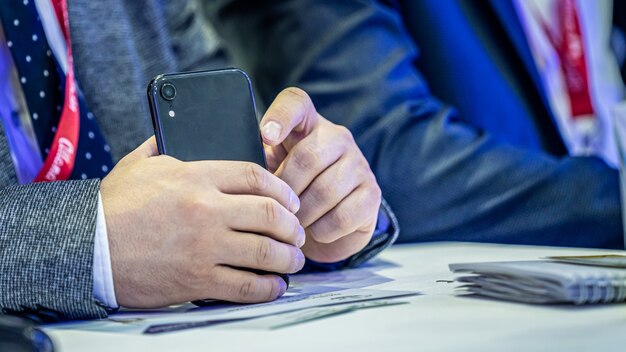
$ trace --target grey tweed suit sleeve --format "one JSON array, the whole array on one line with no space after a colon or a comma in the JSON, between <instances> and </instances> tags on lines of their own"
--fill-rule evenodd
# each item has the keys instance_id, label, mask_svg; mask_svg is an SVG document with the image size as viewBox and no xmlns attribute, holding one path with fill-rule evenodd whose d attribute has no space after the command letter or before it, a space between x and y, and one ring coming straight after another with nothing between
<instances>
[{"instance_id":1,"label":"grey tweed suit sleeve","mask_svg":"<svg viewBox=\"0 0 626 352\"><path fill-rule=\"evenodd\" d=\"M5 314L27 315L45 321L98 318L105 317L108 312L96 302L93 296L93 254L99 184L98 180L45 183L18 186L6 140L0 123L0 307Z\"/></svg>"}]
</instances>

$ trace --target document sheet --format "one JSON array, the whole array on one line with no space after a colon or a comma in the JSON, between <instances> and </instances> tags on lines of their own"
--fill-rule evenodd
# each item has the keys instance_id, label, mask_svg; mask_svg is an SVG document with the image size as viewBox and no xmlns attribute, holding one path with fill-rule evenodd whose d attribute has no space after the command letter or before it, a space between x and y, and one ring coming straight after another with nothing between
<instances>
[{"instance_id":1,"label":"document sheet","mask_svg":"<svg viewBox=\"0 0 626 352\"><path fill-rule=\"evenodd\" d=\"M51 329L60 329L137 334L158 334L194 328L218 327L223 328L256 328L273 329L340 314L348 313L359 309L380 308L385 306L399 304L394 299L417 295L421 293L406 281L392 279L378 274L377 270L391 264L377 260L376 264L371 264L361 268L334 272L297 275L291 276L291 286L284 296L273 302L246 305L221 302L205 307L199 307L189 304L156 310L123 310L104 320L78 323L63 323L46 326ZM263 317L267 319L254 322L252 320ZM285 313L294 314L280 316Z\"/></svg>"}]
</instances>

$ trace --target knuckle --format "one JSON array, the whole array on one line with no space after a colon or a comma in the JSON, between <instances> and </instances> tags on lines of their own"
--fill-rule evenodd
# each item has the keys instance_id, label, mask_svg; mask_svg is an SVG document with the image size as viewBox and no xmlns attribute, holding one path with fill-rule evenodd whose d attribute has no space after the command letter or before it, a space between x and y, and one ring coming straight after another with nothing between
<instances>
[{"instance_id":1,"label":"knuckle","mask_svg":"<svg viewBox=\"0 0 626 352\"><path fill-rule=\"evenodd\" d=\"M181 213L194 219L198 217L206 216L207 213L212 212L211 205L207 200L207 199L194 192L190 192L183 197L179 206L182 211Z\"/></svg>"},{"instance_id":2,"label":"knuckle","mask_svg":"<svg viewBox=\"0 0 626 352\"><path fill-rule=\"evenodd\" d=\"M189 185L197 185L201 184L210 186L206 189L213 187L213 184L209 185L203 177L203 175L199 172L199 168L195 165L183 163L167 156L167 158L163 159L159 171L161 173L159 176L168 182L186 190L192 189Z\"/></svg>"},{"instance_id":3,"label":"knuckle","mask_svg":"<svg viewBox=\"0 0 626 352\"><path fill-rule=\"evenodd\" d=\"M279 120L288 121L292 116L294 112L290 107L283 105L278 105L273 107L274 111L274 112Z\"/></svg>"},{"instance_id":4,"label":"knuckle","mask_svg":"<svg viewBox=\"0 0 626 352\"><path fill-rule=\"evenodd\" d=\"M193 261L183 270L184 276L187 282L191 287L196 288L203 287L209 279L206 268L207 266L198 262Z\"/></svg>"},{"instance_id":5,"label":"knuckle","mask_svg":"<svg viewBox=\"0 0 626 352\"><path fill-rule=\"evenodd\" d=\"M254 295L256 290L255 288L255 284L253 279L244 279L239 285L238 291L238 295L241 300L250 300Z\"/></svg>"},{"instance_id":6,"label":"knuckle","mask_svg":"<svg viewBox=\"0 0 626 352\"><path fill-rule=\"evenodd\" d=\"M339 229L345 229L350 227L353 221L351 212L339 207L332 212L331 217L331 227Z\"/></svg>"},{"instance_id":7,"label":"knuckle","mask_svg":"<svg viewBox=\"0 0 626 352\"><path fill-rule=\"evenodd\" d=\"M336 190L336 185L335 181L327 179L319 179L314 185L311 189L311 196L313 200L316 204L323 204Z\"/></svg>"},{"instance_id":8,"label":"knuckle","mask_svg":"<svg viewBox=\"0 0 626 352\"><path fill-rule=\"evenodd\" d=\"M369 201L376 204L377 206L382 200L382 191L378 184L374 181L369 188L369 191L366 193L371 197L367 200Z\"/></svg>"},{"instance_id":9,"label":"knuckle","mask_svg":"<svg viewBox=\"0 0 626 352\"><path fill-rule=\"evenodd\" d=\"M263 267L267 267L273 263L275 254L274 249L270 241L266 239L262 239L259 243L256 250L256 258L257 264Z\"/></svg>"},{"instance_id":10,"label":"knuckle","mask_svg":"<svg viewBox=\"0 0 626 352\"><path fill-rule=\"evenodd\" d=\"M189 209L192 210L197 209L201 209L207 206L206 202L205 202L204 198L194 192L190 192L186 194L184 198L184 202Z\"/></svg>"},{"instance_id":11,"label":"knuckle","mask_svg":"<svg viewBox=\"0 0 626 352\"><path fill-rule=\"evenodd\" d=\"M336 125L336 132L339 139L345 143L354 144L355 144L355 142L352 134L350 130L344 126L340 125Z\"/></svg>"},{"instance_id":12,"label":"knuckle","mask_svg":"<svg viewBox=\"0 0 626 352\"><path fill-rule=\"evenodd\" d=\"M317 242L326 244L331 242L331 241L327 235L329 234L319 231L320 226L316 224L310 227L306 230L308 235L310 236Z\"/></svg>"},{"instance_id":13,"label":"knuckle","mask_svg":"<svg viewBox=\"0 0 626 352\"><path fill-rule=\"evenodd\" d=\"M272 199L263 202L263 210L264 222L268 224L274 224L278 222L280 215L280 206L278 202Z\"/></svg>"},{"instance_id":14,"label":"knuckle","mask_svg":"<svg viewBox=\"0 0 626 352\"><path fill-rule=\"evenodd\" d=\"M305 91L300 88L294 87L289 87L285 89L284 88L283 93L302 103L307 105L310 104L311 100L309 96Z\"/></svg>"},{"instance_id":15,"label":"knuckle","mask_svg":"<svg viewBox=\"0 0 626 352\"><path fill-rule=\"evenodd\" d=\"M179 166L171 169L172 175L179 178L184 180L193 179L197 177L197 168L190 164L186 163L181 163L180 165L176 165L179 161L166 155L161 155L157 158L161 158L158 162L166 167L170 167L174 165Z\"/></svg>"},{"instance_id":16,"label":"knuckle","mask_svg":"<svg viewBox=\"0 0 626 352\"><path fill-rule=\"evenodd\" d=\"M320 164L320 159L317 148L309 144L305 144L299 152L293 154L293 159L295 164L298 169L305 170L309 170L313 169Z\"/></svg>"},{"instance_id":17,"label":"knuckle","mask_svg":"<svg viewBox=\"0 0 626 352\"><path fill-rule=\"evenodd\" d=\"M376 184L375 191L375 197L377 205L379 205L382 201L382 192L381 188L377 185Z\"/></svg>"},{"instance_id":18,"label":"knuckle","mask_svg":"<svg viewBox=\"0 0 626 352\"><path fill-rule=\"evenodd\" d=\"M361 170L366 174L369 175L374 176L369 163L368 161L363 154L362 154L359 149L359 153L356 158L357 168Z\"/></svg>"},{"instance_id":19,"label":"knuckle","mask_svg":"<svg viewBox=\"0 0 626 352\"><path fill-rule=\"evenodd\" d=\"M315 110L313 103L309 95L303 90L299 88L295 87L290 87L283 90L283 94L298 102L300 105L301 110L314 112Z\"/></svg>"},{"instance_id":20,"label":"knuckle","mask_svg":"<svg viewBox=\"0 0 626 352\"><path fill-rule=\"evenodd\" d=\"M374 201L376 201L376 205L378 206L382 201L383 197L383 191L380 187L376 181L376 179L374 179L374 181L372 184L372 192L371 192L374 197Z\"/></svg>"},{"instance_id":21,"label":"knuckle","mask_svg":"<svg viewBox=\"0 0 626 352\"><path fill-rule=\"evenodd\" d=\"M248 163L245 170L246 180L251 191L256 192L260 192L264 190L268 187L269 183L269 178L267 172L262 168L258 165L253 163Z\"/></svg>"}]
</instances>

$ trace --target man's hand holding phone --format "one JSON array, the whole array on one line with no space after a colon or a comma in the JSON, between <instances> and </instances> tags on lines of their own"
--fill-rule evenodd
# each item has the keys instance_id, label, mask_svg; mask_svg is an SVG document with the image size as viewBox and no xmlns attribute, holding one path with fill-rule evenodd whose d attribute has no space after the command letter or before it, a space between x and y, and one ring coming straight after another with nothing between
<instances>
[{"instance_id":1,"label":"man's hand holding phone","mask_svg":"<svg viewBox=\"0 0 626 352\"><path fill-rule=\"evenodd\" d=\"M105 213L116 299L121 306L136 308L152 308L207 298L246 303L253 303L273 300L283 295L286 289L286 282L277 275L258 275L239 268L254 269L280 273L295 273L303 267L305 260L300 248L305 240L304 231L294 213L299 209L298 198L287 184L260 166L253 163L226 161L181 162L171 157L158 154L155 142L152 138L119 162L101 184L101 194Z\"/></svg>"},{"instance_id":2,"label":"man's hand holding phone","mask_svg":"<svg viewBox=\"0 0 626 352\"><path fill-rule=\"evenodd\" d=\"M261 130L266 149L269 169L288 184L299 195L301 205L297 216L307 235L306 243L302 249L307 258L318 262L329 263L343 260L360 251L368 244L374 231L381 202L381 191L366 159L355 142L349 130L342 126L336 125L318 114L309 96L299 88L288 88L279 94L261 121Z\"/></svg>"},{"instance_id":3,"label":"man's hand holding phone","mask_svg":"<svg viewBox=\"0 0 626 352\"><path fill-rule=\"evenodd\" d=\"M375 227L381 199L381 192L367 162L347 129L331 123L318 114L306 93L294 88L281 92L262 120L262 132L270 168L275 174L254 163L231 161L199 161L185 162L159 154L153 137L123 159L103 181L100 190L105 214L116 297L121 306L137 308L152 308L207 298L245 303L269 301L280 297L286 290L285 281L275 274L260 275L249 269L285 274L297 272L304 266L305 256L319 262L334 262L345 259L359 251L369 242Z\"/></svg>"}]
</instances>

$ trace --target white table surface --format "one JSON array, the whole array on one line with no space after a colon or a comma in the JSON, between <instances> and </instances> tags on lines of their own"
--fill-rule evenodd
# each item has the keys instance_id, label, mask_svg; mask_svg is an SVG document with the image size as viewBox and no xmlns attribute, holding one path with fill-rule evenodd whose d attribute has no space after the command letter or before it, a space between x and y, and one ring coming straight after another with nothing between
<instances>
[{"instance_id":1,"label":"white table surface","mask_svg":"<svg viewBox=\"0 0 626 352\"><path fill-rule=\"evenodd\" d=\"M397 246L380 255L383 262L370 268L376 274L394 278L410 278L411 284L424 295L400 299L408 304L360 311L277 330L231 330L215 328L205 328L161 335L139 336L135 335L48 329L59 351L272 351L398 351L626 351L626 305L568 306L536 306L460 296L455 284L436 281L454 278L446 265L456 262L516 260L535 259L550 255L569 255L610 252L594 250L453 243L430 244Z\"/></svg>"}]
</instances>

